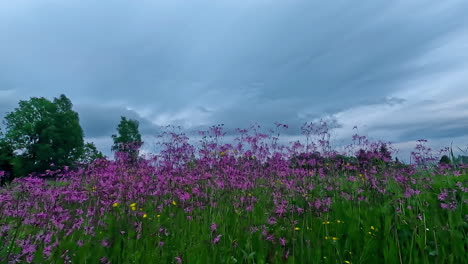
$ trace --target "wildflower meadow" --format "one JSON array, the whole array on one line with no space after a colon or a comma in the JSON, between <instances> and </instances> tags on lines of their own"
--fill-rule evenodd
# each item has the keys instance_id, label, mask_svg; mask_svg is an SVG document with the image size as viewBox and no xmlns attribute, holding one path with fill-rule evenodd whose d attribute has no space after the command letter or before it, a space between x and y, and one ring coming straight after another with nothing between
<instances>
[{"instance_id":1,"label":"wildflower meadow","mask_svg":"<svg viewBox=\"0 0 468 264\"><path fill-rule=\"evenodd\" d=\"M226 263L348 263L467 263L467 219L468 164L441 163L429 151L422 139L412 154L412 164L397 162L392 157L393 150L389 142L371 142L364 136L354 135L352 143L339 152L330 146L330 135L325 124L306 123L302 128L305 143L295 142L280 144L280 134L288 129L287 125L277 123L268 133L261 132L259 125L237 130L235 144L224 144L225 133L221 125L199 132L200 141L197 146L189 143L189 136L178 130L166 130L158 138L160 152L134 160L119 151L113 160L101 158L75 169L65 167L15 179L0 189L0 263L185 263L189 264Z\"/></svg>"}]
</instances>

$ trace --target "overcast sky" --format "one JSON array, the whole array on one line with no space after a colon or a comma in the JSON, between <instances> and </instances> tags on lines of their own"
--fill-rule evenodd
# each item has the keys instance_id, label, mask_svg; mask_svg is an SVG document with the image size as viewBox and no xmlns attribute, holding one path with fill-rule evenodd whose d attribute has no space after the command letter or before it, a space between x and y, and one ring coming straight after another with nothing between
<instances>
[{"instance_id":1,"label":"overcast sky","mask_svg":"<svg viewBox=\"0 0 468 264\"><path fill-rule=\"evenodd\" d=\"M255 122L270 128L275 121L291 125L284 140L296 138L302 123L322 118L335 122L334 137L337 142L350 141L354 126L358 126L360 134L392 142L404 151L413 148L415 140L426 139L436 148L453 144L465 148L468 142L468 0L367 0L355 1L345 0L325 1L303 0L118 0L106 1L84 0L17 0L0 2L0 117L15 108L19 100L26 100L33 96L43 96L51 99L63 93L71 99L79 115L87 140L93 141L106 154L110 153L111 139L121 115L139 120L147 142L159 131L158 127L171 124L194 130L206 126L224 123L227 128L244 128Z\"/></svg>"}]
</instances>

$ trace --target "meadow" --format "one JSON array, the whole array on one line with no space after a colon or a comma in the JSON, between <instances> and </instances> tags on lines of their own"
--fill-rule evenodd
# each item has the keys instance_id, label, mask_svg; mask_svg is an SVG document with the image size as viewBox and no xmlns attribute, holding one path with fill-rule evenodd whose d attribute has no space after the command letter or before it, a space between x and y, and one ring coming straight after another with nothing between
<instances>
[{"instance_id":1,"label":"meadow","mask_svg":"<svg viewBox=\"0 0 468 264\"><path fill-rule=\"evenodd\" d=\"M408 165L393 161L388 143L370 142L364 137L355 135L347 153L339 153L330 148L327 129L310 125L302 128L308 143L292 142L289 146L278 145L279 133L288 127L278 123L270 134L260 133L256 127L238 130L237 144L223 144L223 127L217 126L201 133L200 147L193 147L185 134L172 131L164 132L160 138L161 152L137 161L130 161L125 153L118 153L115 160L98 159L77 169L64 168L39 175L15 179L11 184L0 189L0 263L258 263L466 263L468 219L467 202L468 165L440 164L428 152L422 139L413 154L414 164Z\"/></svg>"}]
</instances>

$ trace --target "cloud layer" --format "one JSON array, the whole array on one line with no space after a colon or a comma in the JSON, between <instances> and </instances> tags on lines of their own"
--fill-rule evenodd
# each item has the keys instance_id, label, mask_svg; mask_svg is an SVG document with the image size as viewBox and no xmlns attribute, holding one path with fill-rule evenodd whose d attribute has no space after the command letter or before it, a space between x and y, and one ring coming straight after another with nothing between
<instances>
[{"instance_id":1,"label":"cloud layer","mask_svg":"<svg viewBox=\"0 0 468 264\"><path fill-rule=\"evenodd\" d=\"M404 142L424 138L441 142L468 135L468 91L466 87L468 72L468 20L465 12L468 8L468 2L461 0L434 1L430 0L399 1L367 0L357 3L346 1L275 1L267 0L245 1L131 1L119 0L110 2L85 0L56 1L50 0L19 0L0 2L0 97L0 115L16 106L17 100L37 96L53 97L63 93L70 97L79 113L87 137L104 142L113 133L121 115L139 119L144 135L155 135L160 125L175 124L194 129L223 122L228 128L245 127L254 122L271 127L274 121L290 124L289 137L298 136L301 123L322 118L332 119L338 124L335 133L338 140L349 139L356 124L364 134Z\"/></svg>"}]
</instances>

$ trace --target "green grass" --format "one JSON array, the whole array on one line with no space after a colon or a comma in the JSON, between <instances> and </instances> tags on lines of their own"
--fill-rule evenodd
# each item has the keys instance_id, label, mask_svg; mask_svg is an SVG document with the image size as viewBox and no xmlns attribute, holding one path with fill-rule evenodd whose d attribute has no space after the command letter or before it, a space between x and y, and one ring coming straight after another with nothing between
<instances>
[{"instance_id":1,"label":"green grass","mask_svg":"<svg viewBox=\"0 0 468 264\"><path fill-rule=\"evenodd\" d=\"M467 175L455 176L437 176L430 189L407 199L403 198L403 191L395 184L387 185L392 196L369 191L362 192L370 201L348 201L332 191L314 189L310 195L330 195L334 197L330 212L316 213L307 209L304 214L290 213L277 219L277 223L273 225L267 224L268 217L274 216L270 188L258 187L248 192L257 200L252 212L234 208L233 201L248 194L244 191L212 192L212 200L217 202L217 206L198 209L186 214L180 204L168 206L161 212L157 212L151 202L137 206L137 214L129 209L129 204L120 204L100 219L105 225L96 229L95 236L76 231L68 236L63 233L59 238L59 245L53 252L51 263L63 263L64 255L68 255L73 263L94 263L103 256L113 263L176 263L175 257L180 257L184 263L196 264L217 263L402 263L463 263L467 258L466 193L458 193L459 207L453 211L441 209L436 195L444 188L453 188L456 182L467 182ZM25 237L29 234L39 234L41 230L15 223L11 232L17 232L17 237ZM338 179L354 195L358 184ZM305 198L300 196L289 197L289 202L298 205L305 204ZM274 244L261 235L263 224L267 233L275 236ZM34 263L43 263L42 249L39 245ZM218 224L216 233L209 230L212 223ZM213 240L217 234L223 235L217 245ZM286 246L280 245L278 238L286 238ZM111 245L105 248L101 243L102 239L108 241ZM6 247L0 253L0 257L9 253ZM141 232L139 236L135 227L141 223ZM82 247L76 246L79 239L84 243ZM251 227L259 227L259 231L251 232ZM19 248L13 248L10 253L19 252ZM401 207L401 212L395 211L396 207ZM187 220L187 216L191 216L193 220ZM143 212L148 216L143 219ZM285 256L289 250L289 258ZM399 206L398 199L403 203Z\"/></svg>"}]
</instances>

